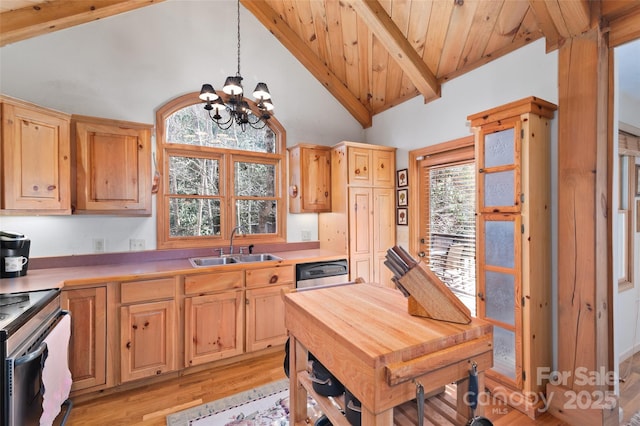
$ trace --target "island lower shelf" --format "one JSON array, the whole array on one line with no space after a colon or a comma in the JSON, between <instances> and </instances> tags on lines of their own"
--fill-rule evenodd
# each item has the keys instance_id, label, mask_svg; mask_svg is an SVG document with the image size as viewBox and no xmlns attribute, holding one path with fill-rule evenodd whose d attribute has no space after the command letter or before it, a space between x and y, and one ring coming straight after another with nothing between
<instances>
[{"instance_id":1,"label":"island lower shelf","mask_svg":"<svg viewBox=\"0 0 640 426\"><path fill-rule=\"evenodd\" d=\"M464 425L468 421L456 412L456 387L452 385L441 389L426 396L425 405L425 419L424 424L453 425ZM344 395L336 397L326 397L319 394L313 389L313 384L308 375L299 373L298 380L307 392L316 402L322 411L329 419L333 426L351 426L344 414L345 408ZM413 426L418 425L417 412L417 406L415 401L409 401L394 408L394 425L401 426ZM310 426L309 420L296 423L297 426Z\"/></svg>"}]
</instances>

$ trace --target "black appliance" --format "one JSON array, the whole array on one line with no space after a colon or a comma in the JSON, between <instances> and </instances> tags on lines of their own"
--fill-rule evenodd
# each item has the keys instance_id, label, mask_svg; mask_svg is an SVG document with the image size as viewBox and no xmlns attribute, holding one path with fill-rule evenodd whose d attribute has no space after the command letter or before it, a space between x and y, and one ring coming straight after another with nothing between
<instances>
[{"instance_id":1,"label":"black appliance","mask_svg":"<svg viewBox=\"0 0 640 426\"><path fill-rule=\"evenodd\" d=\"M0 294L0 352L2 363L0 374L2 389L0 400L0 425L15 426L38 425L43 411L42 403L43 399L42 371L48 352L45 339L57 325L66 312L61 310L59 289L46 290L17 293ZM63 420L63 425L69 412L70 405Z\"/></svg>"},{"instance_id":2,"label":"black appliance","mask_svg":"<svg viewBox=\"0 0 640 426\"><path fill-rule=\"evenodd\" d=\"M0 278L12 278L26 275L29 263L30 240L25 235L13 232L4 231L0 231ZM22 257L26 258L26 263L21 267L19 271L5 271L6 267L5 258L10 258L12 257Z\"/></svg>"}]
</instances>

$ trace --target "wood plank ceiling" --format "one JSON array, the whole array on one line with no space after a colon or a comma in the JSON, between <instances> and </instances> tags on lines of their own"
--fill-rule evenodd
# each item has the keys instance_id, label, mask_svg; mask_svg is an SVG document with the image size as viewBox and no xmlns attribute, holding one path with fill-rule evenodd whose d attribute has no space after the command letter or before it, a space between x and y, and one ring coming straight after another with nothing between
<instances>
[{"instance_id":1,"label":"wood plank ceiling","mask_svg":"<svg viewBox=\"0 0 640 426\"><path fill-rule=\"evenodd\" d=\"M579 34L590 27L594 14L591 10L597 2L582 0L241 0L242 4L319 80L365 128L371 125L372 116L416 96L422 96L426 103L440 96L442 83L472 70L542 37L546 38L547 50L555 50L562 39ZM0 46L20 40L159 2L164 0L2 0L0 11ZM602 3L603 15L616 16L640 10L640 0L610 0Z\"/></svg>"}]
</instances>

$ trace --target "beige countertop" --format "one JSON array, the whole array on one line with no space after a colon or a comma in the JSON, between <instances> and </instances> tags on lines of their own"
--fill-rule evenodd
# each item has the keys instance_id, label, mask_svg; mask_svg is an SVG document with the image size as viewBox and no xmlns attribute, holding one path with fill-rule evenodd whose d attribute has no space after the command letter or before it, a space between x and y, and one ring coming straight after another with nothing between
<instances>
[{"instance_id":1,"label":"beige countertop","mask_svg":"<svg viewBox=\"0 0 640 426\"><path fill-rule=\"evenodd\" d=\"M252 269L264 267L330 260L345 259L346 255L323 249L293 250L272 253L284 260L274 261L228 264L228 265L194 268L187 258L182 259L101 265L65 267L29 270L25 276L21 277L0 279L0 294L21 292L109 282L149 279L170 274L179 275L197 274L205 272L226 271L241 269Z\"/></svg>"}]
</instances>

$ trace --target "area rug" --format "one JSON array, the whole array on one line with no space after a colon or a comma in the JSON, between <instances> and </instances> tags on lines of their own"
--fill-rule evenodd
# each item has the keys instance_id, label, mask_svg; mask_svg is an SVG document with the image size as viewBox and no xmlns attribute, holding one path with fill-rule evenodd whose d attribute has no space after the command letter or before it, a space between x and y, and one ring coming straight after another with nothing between
<instances>
[{"instance_id":1,"label":"area rug","mask_svg":"<svg viewBox=\"0 0 640 426\"><path fill-rule=\"evenodd\" d=\"M640 426L640 411L634 414L634 415L626 425L627 426Z\"/></svg>"},{"instance_id":2,"label":"area rug","mask_svg":"<svg viewBox=\"0 0 640 426\"><path fill-rule=\"evenodd\" d=\"M251 426L274 425L285 426L289 424L289 402L288 379L284 379L254 389L236 394L226 398L208 403L173 414L167 416L167 426L173 426ZM310 398L309 405L315 405L315 401Z\"/></svg>"}]
</instances>

